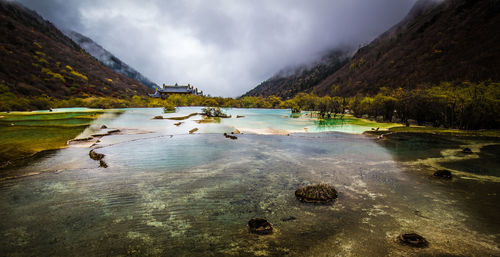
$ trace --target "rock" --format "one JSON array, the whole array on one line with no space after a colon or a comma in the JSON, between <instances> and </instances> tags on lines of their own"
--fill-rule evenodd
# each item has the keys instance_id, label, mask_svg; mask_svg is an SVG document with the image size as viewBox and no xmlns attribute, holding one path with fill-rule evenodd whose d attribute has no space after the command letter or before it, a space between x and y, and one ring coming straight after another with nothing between
<instances>
[{"instance_id":1,"label":"rock","mask_svg":"<svg viewBox=\"0 0 500 257\"><path fill-rule=\"evenodd\" d=\"M267 219L257 218L252 218L248 223L249 229L251 233L262 235L271 234L273 230L272 226L273 225L266 220Z\"/></svg>"},{"instance_id":2,"label":"rock","mask_svg":"<svg viewBox=\"0 0 500 257\"><path fill-rule=\"evenodd\" d=\"M444 179L451 179L452 177L452 175L450 171L448 170L439 170L435 172L434 175L436 177Z\"/></svg>"},{"instance_id":3,"label":"rock","mask_svg":"<svg viewBox=\"0 0 500 257\"><path fill-rule=\"evenodd\" d=\"M176 126L178 126L182 124L184 122L178 122L173 124Z\"/></svg>"},{"instance_id":4,"label":"rock","mask_svg":"<svg viewBox=\"0 0 500 257\"><path fill-rule=\"evenodd\" d=\"M231 133L237 134L241 134L241 132L237 129L235 128L233 132Z\"/></svg>"},{"instance_id":5,"label":"rock","mask_svg":"<svg viewBox=\"0 0 500 257\"><path fill-rule=\"evenodd\" d=\"M280 220L286 222L289 221L296 220L296 217L292 216L287 217L283 218Z\"/></svg>"},{"instance_id":6,"label":"rock","mask_svg":"<svg viewBox=\"0 0 500 257\"><path fill-rule=\"evenodd\" d=\"M429 246L428 245L428 243L426 239L419 235L415 233L408 233L406 234L401 234L398 238L401 244L407 245L409 246L421 248Z\"/></svg>"},{"instance_id":7,"label":"rock","mask_svg":"<svg viewBox=\"0 0 500 257\"><path fill-rule=\"evenodd\" d=\"M237 115L236 118L244 118L246 116L241 115Z\"/></svg>"},{"instance_id":8,"label":"rock","mask_svg":"<svg viewBox=\"0 0 500 257\"><path fill-rule=\"evenodd\" d=\"M108 127L105 125L103 125L99 128L103 129L107 129Z\"/></svg>"},{"instance_id":9,"label":"rock","mask_svg":"<svg viewBox=\"0 0 500 257\"><path fill-rule=\"evenodd\" d=\"M159 115L161 116L154 116L153 119L163 119L163 116Z\"/></svg>"},{"instance_id":10,"label":"rock","mask_svg":"<svg viewBox=\"0 0 500 257\"><path fill-rule=\"evenodd\" d=\"M311 185L299 188L295 191L295 195L300 201L308 203L327 203L332 201L336 199L338 195L336 190L331 186L327 184L319 184L315 185Z\"/></svg>"},{"instance_id":11,"label":"rock","mask_svg":"<svg viewBox=\"0 0 500 257\"><path fill-rule=\"evenodd\" d=\"M238 139L237 138L236 136L230 135L226 133L224 133L224 136L227 138L234 140Z\"/></svg>"},{"instance_id":12,"label":"rock","mask_svg":"<svg viewBox=\"0 0 500 257\"><path fill-rule=\"evenodd\" d=\"M462 151L462 153L467 154L472 154L473 153L471 149L469 148L464 148Z\"/></svg>"},{"instance_id":13,"label":"rock","mask_svg":"<svg viewBox=\"0 0 500 257\"><path fill-rule=\"evenodd\" d=\"M120 131L119 129L110 129L112 130L108 130L107 133L109 134L121 132Z\"/></svg>"},{"instance_id":14,"label":"rock","mask_svg":"<svg viewBox=\"0 0 500 257\"><path fill-rule=\"evenodd\" d=\"M165 119L174 120L184 120L189 118L193 116L199 115L199 113L192 113L190 114L185 116L177 117L169 117Z\"/></svg>"},{"instance_id":15,"label":"rock","mask_svg":"<svg viewBox=\"0 0 500 257\"><path fill-rule=\"evenodd\" d=\"M109 167L108 166L107 163L102 160L99 160L100 167L105 168Z\"/></svg>"},{"instance_id":16,"label":"rock","mask_svg":"<svg viewBox=\"0 0 500 257\"><path fill-rule=\"evenodd\" d=\"M191 130L190 129L189 134L193 134L194 132L198 131L198 128L195 128Z\"/></svg>"},{"instance_id":17,"label":"rock","mask_svg":"<svg viewBox=\"0 0 500 257\"><path fill-rule=\"evenodd\" d=\"M76 142L85 141L89 141L93 139L93 137L91 136L83 138L76 138L69 141L72 142Z\"/></svg>"},{"instance_id":18,"label":"rock","mask_svg":"<svg viewBox=\"0 0 500 257\"><path fill-rule=\"evenodd\" d=\"M90 158L94 160L102 160L105 156L104 154L98 153L97 153L93 150L92 149L89 153Z\"/></svg>"}]
</instances>

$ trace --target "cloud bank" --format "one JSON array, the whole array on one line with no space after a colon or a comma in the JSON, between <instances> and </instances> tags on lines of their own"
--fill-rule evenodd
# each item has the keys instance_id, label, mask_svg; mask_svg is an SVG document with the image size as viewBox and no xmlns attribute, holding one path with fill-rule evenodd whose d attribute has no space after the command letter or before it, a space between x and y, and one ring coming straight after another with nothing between
<instances>
[{"instance_id":1,"label":"cloud bank","mask_svg":"<svg viewBox=\"0 0 500 257\"><path fill-rule=\"evenodd\" d=\"M246 1L218 0L209 1L195 0L181 1L133 0L19 0L22 4L36 11L62 29L74 30L89 37L122 60L158 84L190 83L212 95L237 97L285 67L310 61L326 50L341 46L365 44L401 20L407 13L416 0L273 0L250 0Z\"/></svg>"}]
</instances>

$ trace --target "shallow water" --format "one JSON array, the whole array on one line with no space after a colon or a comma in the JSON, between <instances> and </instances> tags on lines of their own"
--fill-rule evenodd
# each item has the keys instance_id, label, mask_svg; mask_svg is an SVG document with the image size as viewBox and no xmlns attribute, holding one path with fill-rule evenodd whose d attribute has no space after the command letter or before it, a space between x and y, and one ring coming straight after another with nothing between
<instances>
[{"instance_id":1,"label":"shallow water","mask_svg":"<svg viewBox=\"0 0 500 257\"><path fill-rule=\"evenodd\" d=\"M226 139L220 132L233 127L223 124L197 124L194 117L179 127L170 125L178 121L164 120L150 120L157 110L135 109L118 116L111 116L95 121L95 126L102 124L125 131L121 134L106 136L95 147L97 152L105 154L108 168L99 168L97 162L88 158L89 147L75 147L43 153L24 166L2 172L16 175L40 171L38 175L0 181L0 230L2 255L73 256L330 256L398 256L419 255L500 256L500 223L497 218L500 190L496 181L460 174L448 182L432 177L433 168L422 161L434 158L442 161L448 149L459 149L464 143L458 139L394 138L379 142L363 135L333 132L323 133L299 133L288 136L247 134L239 135L237 140ZM335 203L327 205L304 204L295 199L294 192L299 186L320 182L332 184L340 194ZM415 249L401 245L395 239L402 232L418 232L430 242L429 248ZM274 224L274 234L266 236L259 236L248 233L247 221L255 217L264 217ZM186 134L186 129L193 125L200 127L200 131L214 130L219 133ZM496 147L489 146L480 158L492 159L497 155ZM253 113L249 111L239 127L251 127ZM285 126L291 130L297 123L284 118ZM262 115L277 115L283 117L282 112ZM188 114L193 110L187 109L182 112ZM241 124L248 117L247 125ZM168 116L183 116L178 113Z\"/></svg>"}]
</instances>

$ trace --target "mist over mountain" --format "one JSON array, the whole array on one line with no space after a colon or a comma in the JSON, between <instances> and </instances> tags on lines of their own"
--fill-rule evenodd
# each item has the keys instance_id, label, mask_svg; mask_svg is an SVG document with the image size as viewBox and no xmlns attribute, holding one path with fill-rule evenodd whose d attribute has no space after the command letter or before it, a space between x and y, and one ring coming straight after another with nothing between
<instances>
[{"instance_id":1,"label":"mist over mountain","mask_svg":"<svg viewBox=\"0 0 500 257\"><path fill-rule=\"evenodd\" d=\"M37 96L44 95L59 98L98 96L105 96L124 97L136 95L145 95L152 90L135 80L115 72L103 65L64 34L51 23L43 18L35 12L15 2L0 1L0 52L0 83L6 86L10 92L20 96Z\"/></svg>"},{"instance_id":2,"label":"mist over mountain","mask_svg":"<svg viewBox=\"0 0 500 257\"><path fill-rule=\"evenodd\" d=\"M339 95L376 94L381 87L397 88L401 87L410 89L423 84L438 84L442 82L460 82L464 81L479 82L488 80L499 81L500 77L500 32L500 1L492 0L418 0L405 18L367 45L361 48L341 67L332 65L338 69L324 69L322 65L318 66L320 76L314 75L312 80L309 72L296 72L286 77L275 75L244 95L267 96L273 94L285 97L289 97L299 92L313 92L323 95Z\"/></svg>"},{"instance_id":3,"label":"mist over mountain","mask_svg":"<svg viewBox=\"0 0 500 257\"><path fill-rule=\"evenodd\" d=\"M243 94L285 67L309 62L317 58L317 53L341 46L366 44L399 21L406 15L416 0L276 0L270 1L262 0L240 1L224 0L202 1L195 0L173 1L151 0L147 1L127 0L109 0L105 1L89 0L17 0L41 14L60 28L76 31L90 38L124 62L138 70L153 82L191 84L203 89L206 94L235 97Z\"/></svg>"},{"instance_id":4,"label":"mist over mountain","mask_svg":"<svg viewBox=\"0 0 500 257\"><path fill-rule=\"evenodd\" d=\"M136 80L149 87L153 89L158 87L158 85L147 78L139 72L125 63L115 56L98 44L91 39L77 32L73 31L64 31L66 35L70 37L74 41L88 53L96 58L105 65L111 69L128 77Z\"/></svg>"},{"instance_id":5,"label":"mist over mountain","mask_svg":"<svg viewBox=\"0 0 500 257\"><path fill-rule=\"evenodd\" d=\"M321 94L330 94L332 87L338 87L337 94L345 95L364 94L376 94L381 87L395 88L400 87L411 89L424 84L438 84L442 82L461 82L465 81L478 82L490 80L495 81L500 81L500 32L500 1L494 0L445 0L441 1L419 0L403 20L356 53L346 65L314 87L315 91Z\"/></svg>"},{"instance_id":6,"label":"mist over mountain","mask_svg":"<svg viewBox=\"0 0 500 257\"><path fill-rule=\"evenodd\" d=\"M315 86L327 77L335 72L339 69L346 63L352 55L352 50L348 47L343 47L345 48L327 51L320 59L306 64L291 66L284 68L267 80L263 82L253 89L244 94L243 96L262 96L266 97L271 95L275 95L284 98L289 98L300 92L308 92Z\"/></svg>"}]
</instances>

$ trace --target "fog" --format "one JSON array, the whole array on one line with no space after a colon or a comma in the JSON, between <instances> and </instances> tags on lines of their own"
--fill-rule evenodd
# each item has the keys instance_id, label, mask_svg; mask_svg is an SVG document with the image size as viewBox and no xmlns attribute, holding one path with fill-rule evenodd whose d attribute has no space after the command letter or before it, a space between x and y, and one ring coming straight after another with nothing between
<instances>
[{"instance_id":1,"label":"fog","mask_svg":"<svg viewBox=\"0 0 500 257\"><path fill-rule=\"evenodd\" d=\"M285 67L309 62L316 59L327 50L343 46L355 46L367 43L402 19L411 8L416 0L313 0L309 1L293 0L266 1L262 0L244 1L220 0L209 1L113 0L20 0L22 4L36 11L62 29L76 31L92 39L113 54L158 84L191 84L211 95L236 97L244 93Z\"/></svg>"}]
</instances>

